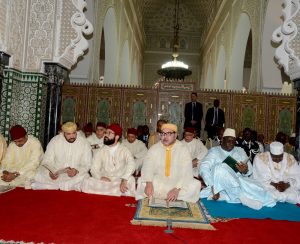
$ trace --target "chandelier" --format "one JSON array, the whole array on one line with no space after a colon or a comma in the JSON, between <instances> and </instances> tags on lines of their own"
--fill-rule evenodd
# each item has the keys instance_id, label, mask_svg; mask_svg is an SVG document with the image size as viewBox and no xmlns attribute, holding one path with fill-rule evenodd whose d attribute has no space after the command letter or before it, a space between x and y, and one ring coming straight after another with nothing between
<instances>
[{"instance_id":1,"label":"chandelier","mask_svg":"<svg viewBox=\"0 0 300 244\"><path fill-rule=\"evenodd\" d=\"M179 31L179 0L175 0L174 27L174 40L172 56L172 61L170 61L162 65L160 69L156 72L160 75L165 77L165 79L181 79L183 80L185 76L191 75L192 73L193 72L188 69L188 65L182 62L177 60L178 56L179 56L178 52L179 46L179 39L178 35Z\"/></svg>"}]
</instances>

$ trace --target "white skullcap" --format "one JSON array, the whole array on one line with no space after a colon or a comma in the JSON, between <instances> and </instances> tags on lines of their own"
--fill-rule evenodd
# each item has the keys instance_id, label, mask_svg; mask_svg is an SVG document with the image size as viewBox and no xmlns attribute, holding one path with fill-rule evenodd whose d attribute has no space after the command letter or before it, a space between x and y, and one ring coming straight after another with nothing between
<instances>
[{"instance_id":1,"label":"white skullcap","mask_svg":"<svg viewBox=\"0 0 300 244\"><path fill-rule=\"evenodd\" d=\"M232 137L236 138L236 134L234 129L228 128L226 128L224 132L223 137L229 137L227 136Z\"/></svg>"},{"instance_id":2,"label":"white skullcap","mask_svg":"<svg viewBox=\"0 0 300 244\"><path fill-rule=\"evenodd\" d=\"M272 142L270 145L270 150L271 154L275 155L279 155L283 154L284 150L283 149L283 144L279 142L275 141L276 142Z\"/></svg>"},{"instance_id":3,"label":"white skullcap","mask_svg":"<svg viewBox=\"0 0 300 244\"><path fill-rule=\"evenodd\" d=\"M296 133L292 133L290 137L296 137Z\"/></svg>"}]
</instances>

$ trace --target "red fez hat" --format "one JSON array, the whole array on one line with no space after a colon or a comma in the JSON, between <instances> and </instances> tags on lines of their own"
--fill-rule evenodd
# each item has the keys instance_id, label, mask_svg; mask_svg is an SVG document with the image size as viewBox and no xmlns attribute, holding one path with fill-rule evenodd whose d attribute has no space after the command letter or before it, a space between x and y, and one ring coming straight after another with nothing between
<instances>
[{"instance_id":1,"label":"red fez hat","mask_svg":"<svg viewBox=\"0 0 300 244\"><path fill-rule=\"evenodd\" d=\"M185 127L185 132L194 133L195 133L195 129L192 127L187 127L186 129Z\"/></svg>"},{"instance_id":2,"label":"red fez hat","mask_svg":"<svg viewBox=\"0 0 300 244\"><path fill-rule=\"evenodd\" d=\"M122 134L122 128L117 124L112 124L106 128L109 129L113 131L114 131L115 134L120 136L121 138Z\"/></svg>"},{"instance_id":3,"label":"red fez hat","mask_svg":"<svg viewBox=\"0 0 300 244\"><path fill-rule=\"evenodd\" d=\"M96 126L96 128L99 127L107 128L107 125L103 122L98 122Z\"/></svg>"},{"instance_id":4,"label":"red fez hat","mask_svg":"<svg viewBox=\"0 0 300 244\"><path fill-rule=\"evenodd\" d=\"M137 135L137 129L133 128L128 128L127 133L128 134L132 134Z\"/></svg>"},{"instance_id":5,"label":"red fez hat","mask_svg":"<svg viewBox=\"0 0 300 244\"><path fill-rule=\"evenodd\" d=\"M85 125L83 129L84 132L93 132L93 128L92 124L89 123Z\"/></svg>"},{"instance_id":6,"label":"red fez hat","mask_svg":"<svg viewBox=\"0 0 300 244\"><path fill-rule=\"evenodd\" d=\"M23 137L25 137L25 136L27 133L25 129L20 125L16 125L10 128L10 135L12 140L16 140L19 139Z\"/></svg>"}]
</instances>

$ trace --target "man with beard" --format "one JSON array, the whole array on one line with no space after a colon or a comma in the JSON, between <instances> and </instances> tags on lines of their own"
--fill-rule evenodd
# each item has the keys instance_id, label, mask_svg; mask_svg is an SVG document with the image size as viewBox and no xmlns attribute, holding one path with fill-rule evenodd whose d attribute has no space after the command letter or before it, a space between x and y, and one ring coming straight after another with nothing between
<instances>
[{"instance_id":1,"label":"man with beard","mask_svg":"<svg viewBox=\"0 0 300 244\"><path fill-rule=\"evenodd\" d=\"M2 186L20 186L28 188L30 187L31 182L42 159L43 154L43 150L41 144L38 139L32 136L27 134L26 130L20 125L14 125L10 130L10 134L12 142L8 145L7 151L4 158L1 163L0 184Z\"/></svg>"},{"instance_id":2,"label":"man with beard","mask_svg":"<svg viewBox=\"0 0 300 244\"><path fill-rule=\"evenodd\" d=\"M191 165L192 159L190 153L185 145L176 139L177 135L177 126L173 124L163 124L160 133L161 140L150 148L144 160L141 176L138 183L136 198L138 200L147 197L151 198L152 197L165 200L168 202L179 200L190 202L198 202L201 185L200 181L193 178L192 163Z\"/></svg>"},{"instance_id":3,"label":"man with beard","mask_svg":"<svg viewBox=\"0 0 300 244\"><path fill-rule=\"evenodd\" d=\"M135 196L135 179L132 175L135 170L135 161L130 151L119 142L122 136L122 128L117 124L111 124L107 129L104 138L104 145L94 157L93 160L90 172L92 176L84 180L82 186L82 191L86 193L117 196Z\"/></svg>"},{"instance_id":4,"label":"man with beard","mask_svg":"<svg viewBox=\"0 0 300 244\"><path fill-rule=\"evenodd\" d=\"M234 129L227 128L224 132L222 141L220 146L218 146L211 148L206 156L201 163L199 173L203 179L207 187L202 190L200 194L201 197L206 197L210 200L224 200L230 203L241 203L244 205L254 209L259 209L264 206L273 207L276 203L270 194L268 194L258 182L248 177L252 174L252 165L248 157L243 149L239 147L235 147L236 141L236 135Z\"/></svg>"},{"instance_id":5,"label":"man with beard","mask_svg":"<svg viewBox=\"0 0 300 244\"><path fill-rule=\"evenodd\" d=\"M35 177L35 182L31 184L33 189L58 189L66 191L74 190L79 191L81 190L81 184L84 178L88 176L88 172L92 159L92 155L89 143L83 137L77 137L77 125L72 122L66 122L62 127L63 132L51 139L48 145L41 165Z\"/></svg>"}]
</instances>

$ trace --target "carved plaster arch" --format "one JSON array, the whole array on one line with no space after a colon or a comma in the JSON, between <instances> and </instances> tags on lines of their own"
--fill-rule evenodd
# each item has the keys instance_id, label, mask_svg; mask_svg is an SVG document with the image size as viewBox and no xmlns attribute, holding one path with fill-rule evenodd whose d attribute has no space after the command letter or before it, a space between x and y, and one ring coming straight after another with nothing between
<instances>
[{"instance_id":1,"label":"carved plaster arch","mask_svg":"<svg viewBox=\"0 0 300 244\"><path fill-rule=\"evenodd\" d=\"M119 61L120 73L120 80L122 84L129 84L131 83L130 74L130 64L129 49L129 45L128 40L125 40L125 41L122 48L121 56Z\"/></svg>"},{"instance_id":2,"label":"carved plaster arch","mask_svg":"<svg viewBox=\"0 0 300 244\"><path fill-rule=\"evenodd\" d=\"M250 20L248 15L244 13L241 13L240 16L234 36L232 52L231 59L231 75L229 80L227 84L227 88L229 89L236 90L241 90L243 87L243 69L245 54L247 43L248 38L251 28Z\"/></svg>"}]
</instances>

